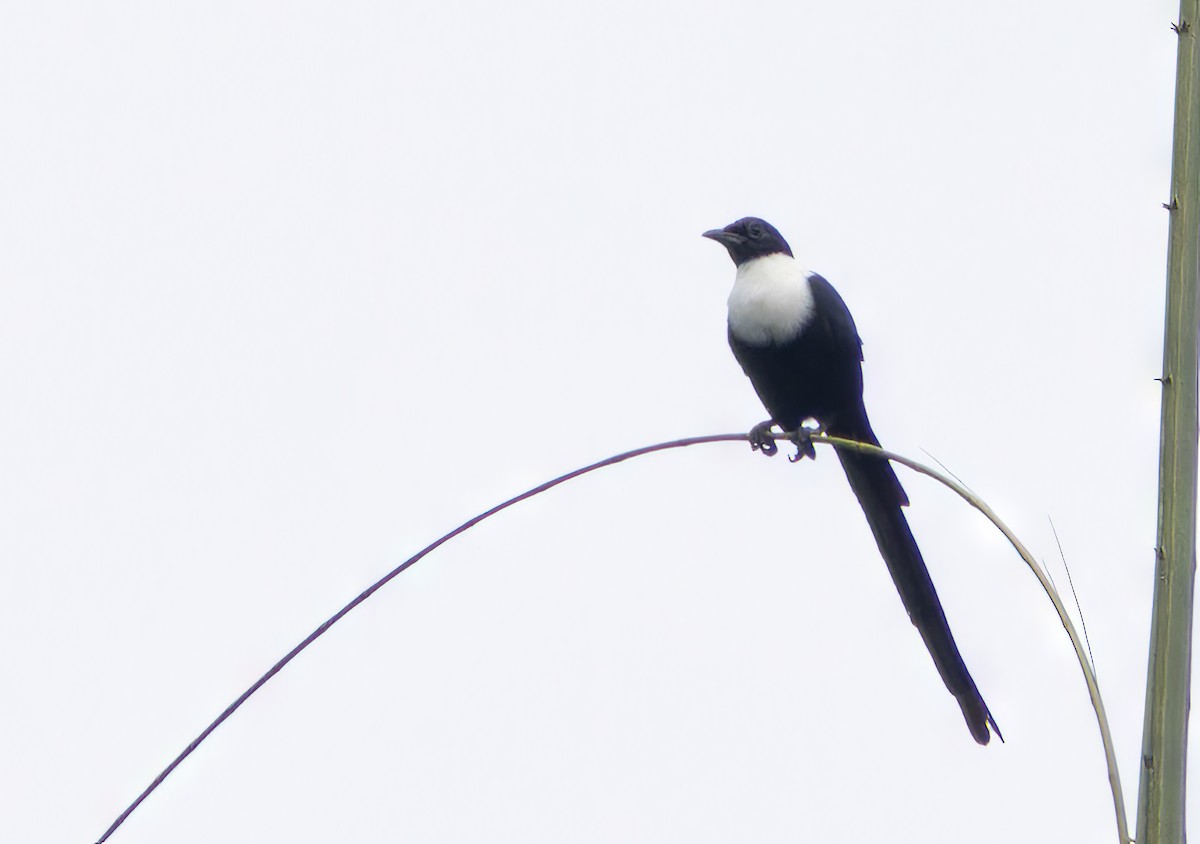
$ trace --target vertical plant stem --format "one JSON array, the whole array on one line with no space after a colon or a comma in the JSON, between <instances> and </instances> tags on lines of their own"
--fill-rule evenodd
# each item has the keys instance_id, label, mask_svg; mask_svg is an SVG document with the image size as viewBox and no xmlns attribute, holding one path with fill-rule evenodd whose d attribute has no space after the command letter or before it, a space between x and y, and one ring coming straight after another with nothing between
<instances>
[{"instance_id":1,"label":"vertical plant stem","mask_svg":"<svg viewBox=\"0 0 1200 844\"><path fill-rule=\"evenodd\" d=\"M1185 840L1185 789L1195 554L1197 470L1197 338L1200 321L1197 294L1200 224L1200 59L1198 45L1200 0L1182 0L1179 22L1175 26L1179 40L1171 192L1168 267L1161 429L1158 523L1156 565L1142 757L1140 766L1137 837L1140 844L1174 844Z\"/></svg>"}]
</instances>

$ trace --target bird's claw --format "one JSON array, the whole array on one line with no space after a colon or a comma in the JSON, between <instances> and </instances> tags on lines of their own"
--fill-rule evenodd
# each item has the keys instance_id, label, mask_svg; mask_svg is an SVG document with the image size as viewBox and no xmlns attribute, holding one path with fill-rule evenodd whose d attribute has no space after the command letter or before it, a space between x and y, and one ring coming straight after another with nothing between
<instances>
[{"instance_id":1,"label":"bird's claw","mask_svg":"<svg viewBox=\"0 0 1200 844\"><path fill-rule=\"evenodd\" d=\"M812 459L816 460L816 451L812 441L812 431L800 426L797 430L788 433L787 437L797 448L796 454L788 458L791 463L799 462L806 456Z\"/></svg>"},{"instance_id":2,"label":"bird's claw","mask_svg":"<svg viewBox=\"0 0 1200 844\"><path fill-rule=\"evenodd\" d=\"M778 451L778 447L770 430L773 425L771 419L754 426L748 434L748 439L753 451L761 451L766 456L773 457Z\"/></svg>"}]
</instances>

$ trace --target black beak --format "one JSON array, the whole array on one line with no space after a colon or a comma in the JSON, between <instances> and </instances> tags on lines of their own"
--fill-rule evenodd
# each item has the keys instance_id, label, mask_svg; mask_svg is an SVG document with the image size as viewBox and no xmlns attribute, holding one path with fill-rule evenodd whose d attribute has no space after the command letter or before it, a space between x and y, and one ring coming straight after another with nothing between
<instances>
[{"instance_id":1,"label":"black beak","mask_svg":"<svg viewBox=\"0 0 1200 844\"><path fill-rule=\"evenodd\" d=\"M713 229L703 233L703 237L717 241L728 248L744 241L744 237L736 233L728 231L724 229Z\"/></svg>"}]
</instances>

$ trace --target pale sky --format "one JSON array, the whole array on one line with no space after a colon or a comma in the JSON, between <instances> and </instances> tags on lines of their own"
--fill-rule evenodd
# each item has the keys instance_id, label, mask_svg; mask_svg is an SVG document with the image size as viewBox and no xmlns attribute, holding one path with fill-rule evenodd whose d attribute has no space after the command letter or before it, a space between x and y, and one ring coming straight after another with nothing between
<instances>
[{"instance_id":1,"label":"pale sky","mask_svg":"<svg viewBox=\"0 0 1200 844\"><path fill-rule=\"evenodd\" d=\"M867 407L885 447L946 465L990 503L1066 586L1049 519L1054 519L1084 609L1132 817L1136 799L1155 535L1160 362L1177 6L1170 3L711 3L11 3L0 26L0 562L0 794L0 841L93 842L166 764L263 671L359 591L448 528L541 480L628 448L683 436L747 430L765 414L725 344L725 305L734 266L701 232L752 213L770 220L849 303L864 341ZM904 611L833 454L795 466L728 443L651 456L580 480L508 512L431 555L341 622L221 727L110 839L115 844L243 842L482 842L1113 841L1116 835L1098 731L1069 642L1037 582L989 523L935 483L899 470L912 500L909 516L965 659L1008 742L977 747Z\"/></svg>"}]
</instances>

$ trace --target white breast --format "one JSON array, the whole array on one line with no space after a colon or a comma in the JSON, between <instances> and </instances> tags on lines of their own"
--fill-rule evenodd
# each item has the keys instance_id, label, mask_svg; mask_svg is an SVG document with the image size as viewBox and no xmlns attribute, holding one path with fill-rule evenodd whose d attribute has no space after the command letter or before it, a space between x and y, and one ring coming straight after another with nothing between
<instances>
[{"instance_id":1,"label":"white breast","mask_svg":"<svg viewBox=\"0 0 1200 844\"><path fill-rule=\"evenodd\" d=\"M797 337L813 316L814 300L807 272L790 256L780 253L754 259L738 266L734 285L728 299L728 315L731 331L740 341L752 345L764 345L784 343Z\"/></svg>"}]
</instances>

